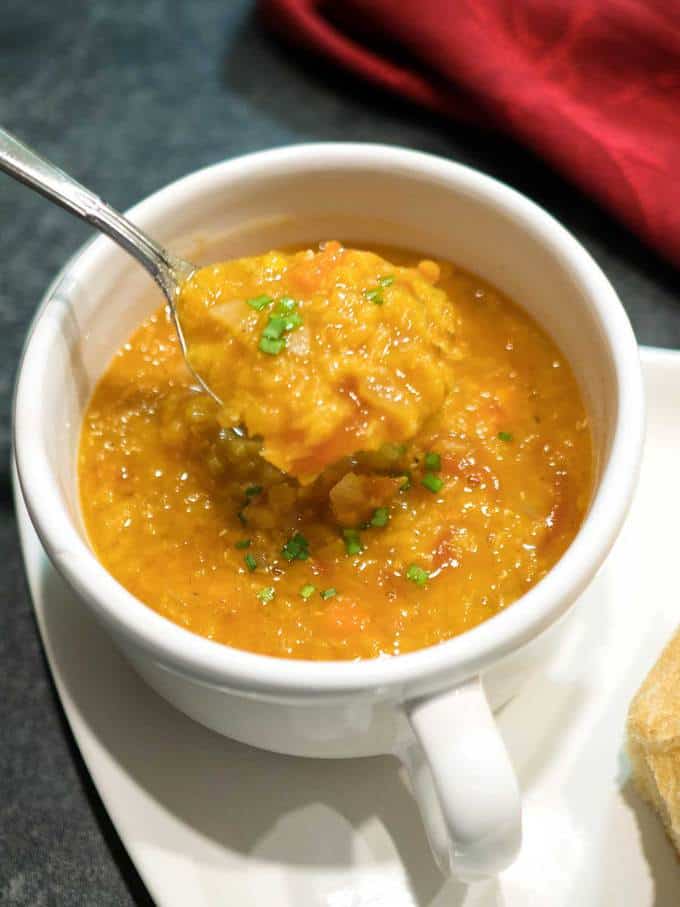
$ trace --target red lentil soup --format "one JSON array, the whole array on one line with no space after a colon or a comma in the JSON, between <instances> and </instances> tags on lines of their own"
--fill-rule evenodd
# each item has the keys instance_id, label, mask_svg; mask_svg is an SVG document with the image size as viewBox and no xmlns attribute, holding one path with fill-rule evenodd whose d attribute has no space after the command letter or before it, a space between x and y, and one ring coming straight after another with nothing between
<instances>
[{"instance_id":1,"label":"red lentil soup","mask_svg":"<svg viewBox=\"0 0 680 907\"><path fill-rule=\"evenodd\" d=\"M342 282L357 281L350 315L333 331L311 313L339 286L327 271L312 268L296 283L294 267L318 253L269 253L267 272L263 256L201 270L200 281L215 305L235 301L246 341L232 345L228 367L257 370L242 377L222 408L192 386L173 328L162 308L142 324L113 358L96 388L85 415L79 453L80 505L91 544L100 561L124 587L160 614L195 633L238 648L281 657L316 659L361 659L412 651L451 638L502 611L542 578L568 547L584 518L592 487L592 444L585 407L572 371L554 343L523 311L485 281L445 261L423 261L422 256L393 248L357 253L329 243L334 256L350 255L340 268ZM369 340L386 326L410 337L406 357L345 356L343 350L376 349ZM347 411L337 418L338 388L351 388L371 417L347 427ZM294 310L300 315L269 340L285 340L263 351L259 345L270 323ZM196 365L214 363L219 335L203 334ZM391 368L390 394L376 393L370 376L385 374ZM249 437L238 437L228 427L237 420L249 424ZM262 284L272 266L284 276L282 285ZM286 425L293 425L292 456L286 454ZM345 363L340 371L325 367L330 360ZM414 390L399 396L399 380ZM346 444L353 431L359 453ZM305 343L293 338L305 325ZM404 307L414 313L404 328ZM216 291L229 284L227 301ZM231 310L225 325L235 331Z\"/></svg>"}]
</instances>

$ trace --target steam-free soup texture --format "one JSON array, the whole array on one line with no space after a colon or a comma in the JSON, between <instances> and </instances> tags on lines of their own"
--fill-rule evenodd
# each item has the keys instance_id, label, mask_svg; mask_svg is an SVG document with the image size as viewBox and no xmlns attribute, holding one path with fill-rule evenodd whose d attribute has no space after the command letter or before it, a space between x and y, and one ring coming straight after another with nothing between
<instances>
[{"instance_id":1,"label":"steam-free soup texture","mask_svg":"<svg viewBox=\"0 0 680 907\"><path fill-rule=\"evenodd\" d=\"M238 379L248 405L232 393L223 408L193 387L170 322L162 309L142 324L116 354L96 388L84 419L79 458L81 506L90 541L101 562L122 585L161 615L198 634L235 647L285 658L352 659L398 654L440 642L469 629L507 607L545 575L571 542L587 510L592 480L592 446L586 413L573 373L554 343L524 312L487 283L453 265L390 248L358 253L329 243L333 268L309 268L298 284L289 276L305 257L281 251L204 270L199 277L211 306L225 302L228 330L246 329L235 354L245 369L255 365L257 374ZM387 327L391 344L403 334L420 363L396 355L378 368L376 359L356 355ZM331 330L316 308L349 282L355 285L349 316ZM268 323L293 311L299 315L272 340L285 340L265 350L258 347ZM196 359L220 374L219 345L209 331ZM361 397L373 371L394 380L390 393ZM356 454L343 427L361 411L367 418L353 422L357 446L372 448ZM237 437L227 426L244 421L265 437ZM305 447L307 435L341 442L329 461L325 441ZM260 456L269 443L271 460L290 468L295 478ZM352 391L357 406L343 410L343 395ZM402 374L410 388L394 404ZM429 325L430 335L421 347L416 331ZM290 453L285 446L287 426L295 424ZM323 367L329 361L344 363L340 371ZM279 269L281 282L262 283Z\"/></svg>"}]
</instances>

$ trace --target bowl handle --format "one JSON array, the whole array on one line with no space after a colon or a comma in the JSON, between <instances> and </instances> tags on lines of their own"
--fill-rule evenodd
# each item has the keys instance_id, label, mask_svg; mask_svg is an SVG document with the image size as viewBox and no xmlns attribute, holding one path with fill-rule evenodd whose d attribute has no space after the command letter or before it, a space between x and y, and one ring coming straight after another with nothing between
<instances>
[{"instance_id":1,"label":"bowl handle","mask_svg":"<svg viewBox=\"0 0 680 907\"><path fill-rule=\"evenodd\" d=\"M517 779L479 679L476 677L450 691L406 703L405 710L415 738L399 754L407 769L435 859L445 874L452 874L467 882L495 875L513 862L521 845L521 804Z\"/></svg>"}]
</instances>

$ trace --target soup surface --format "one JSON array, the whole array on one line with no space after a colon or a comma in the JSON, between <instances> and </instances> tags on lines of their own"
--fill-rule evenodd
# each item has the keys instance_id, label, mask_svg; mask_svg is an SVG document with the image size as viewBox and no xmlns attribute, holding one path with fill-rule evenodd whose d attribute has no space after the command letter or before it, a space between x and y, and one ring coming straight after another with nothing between
<instances>
[{"instance_id":1,"label":"soup surface","mask_svg":"<svg viewBox=\"0 0 680 907\"><path fill-rule=\"evenodd\" d=\"M131 592L161 614L195 633L239 648L282 657L321 659L355 659L397 654L437 643L475 626L505 608L537 582L559 558L574 537L587 508L592 484L592 448L586 413L574 377L554 344L528 316L486 282L446 262L421 262L420 256L394 249L376 249L374 255L352 255L353 278L364 303L353 308L347 331L370 321L366 345L393 304L419 307L423 300L443 311L431 345L410 350L431 357L432 395L424 384L386 419L391 431L413 419L399 442L370 441L371 450L349 455L344 448L328 467L318 459L291 477L262 457L262 440L236 437L224 424L249 418L233 394L228 395L236 408L228 417L211 398L193 389L172 326L162 309L142 324L114 358L95 390L84 419L79 456L81 506L90 542L103 565ZM335 388L317 359L295 353L293 326L277 354L260 351L262 375L238 380L243 392L253 394L256 381L265 397L251 396L250 406L275 409L274 461L287 464L284 440L287 408L276 395L282 384L266 376L288 374L285 357L294 356L323 396L310 395L307 421L297 441L325 419ZM262 257L203 269L224 281L244 282L244 268L256 274ZM345 333L323 333L328 356L337 356ZM261 332L268 322L256 308L257 321L241 309L250 330ZM364 302L366 289L386 289L381 303ZM294 265L294 253L271 253L285 269ZM369 380L371 370L361 357L355 381ZM379 396L375 412L386 415L392 395ZM410 290L405 302L391 292L402 284ZM351 364L342 373L342 382L352 381ZM421 397L423 411L406 412ZM269 292L271 312L281 294ZM199 356L210 356L211 335ZM425 374L406 359L419 381ZM383 288L375 278L394 276Z\"/></svg>"}]
</instances>

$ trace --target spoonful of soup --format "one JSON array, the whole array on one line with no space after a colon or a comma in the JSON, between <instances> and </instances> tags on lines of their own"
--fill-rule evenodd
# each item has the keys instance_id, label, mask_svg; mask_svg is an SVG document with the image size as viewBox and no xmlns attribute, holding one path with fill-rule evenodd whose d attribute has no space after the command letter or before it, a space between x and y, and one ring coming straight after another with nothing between
<instances>
[{"instance_id":1,"label":"spoonful of soup","mask_svg":"<svg viewBox=\"0 0 680 907\"><path fill-rule=\"evenodd\" d=\"M462 353L456 339L457 314L446 295L436 287L438 265L424 261L416 268L395 266L374 253L345 248L338 242L326 242L320 249L288 254L279 251L200 268L169 252L110 206L4 130L0 130L0 168L109 236L145 267L164 293L185 360L200 387L218 403L221 425L262 439L262 456L277 468L308 485L328 466L359 451L379 451L384 445L408 441L440 407L453 383L453 366Z\"/></svg>"},{"instance_id":2,"label":"spoonful of soup","mask_svg":"<svg viewBox=\"0 0 680 907\"><path fill-rule=\"evenodd\" d=\"M193 369L202 374L222 401L219 418L224 428L243 423L251 436L263 437L263 458L305 485L314 480L327 466L358 451L376 451L385 445L410 440L428 418L438 411L452 385L455 362L463 353L456 336L457 312L444 292L435 286L440 271L434 262L421 262L417 268L398 267L374 253L345 248L335 241L322 244L322 248L289 254L275 250L264 255L215 264L194 272L183 285L176 304L188 343L188 357Z\"/></svg>"}]
</instances>

